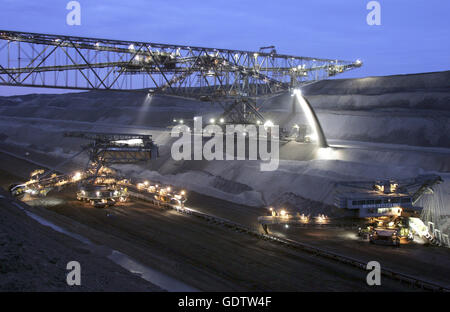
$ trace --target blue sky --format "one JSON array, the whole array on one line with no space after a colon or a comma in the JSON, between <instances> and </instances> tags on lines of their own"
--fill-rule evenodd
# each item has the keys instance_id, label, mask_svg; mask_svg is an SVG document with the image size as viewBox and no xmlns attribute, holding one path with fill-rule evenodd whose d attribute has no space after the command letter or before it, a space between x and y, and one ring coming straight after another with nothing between
<instances>
[{"instance_id":1,"label":"blue sky","mask_svg":"<svg viewBox=\"0 0 450 312\"><path fill-rule=\"evenodd\" d=\"M257 1L251 0L171 1L153 0L80 0L82 16L82 26L67 26L66 21L68 0L0 0L0 29L106 38L192 45L251 50L258 50L260 46L275 45L278 53L349 60L362 59L365 64L362 68L339 76L345 78L450 70L450 0L379 0L381 7L381 26L369 26L366 22L368 0L297 0ZM0 95L22 94L36 91L36 89L0 87ZM38 89L37 92L55 93L55 90Z\"/></svg>"}]
</instances>

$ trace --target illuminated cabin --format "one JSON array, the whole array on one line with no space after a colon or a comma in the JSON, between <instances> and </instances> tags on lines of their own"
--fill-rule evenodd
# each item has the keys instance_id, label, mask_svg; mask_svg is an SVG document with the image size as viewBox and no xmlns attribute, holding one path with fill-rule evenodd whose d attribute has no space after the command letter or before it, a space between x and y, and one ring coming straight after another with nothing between
<instances>
[{"instance_id":1,"label":"illuminated cabin","mask_svg":"<svg viewBox=\"0 0 450 312\"><path fill-rule=\"evenodd\" d=\"M338 187L336 190L335 200L334 204L339 208L346 209L353 211L355 216L364 217L400 216L413 217L419 217L423 207L416 207L415 205L424 194L433 194L433 186L443 181L440 176L433 174L427 174L425 175L420 175L416 177L402 180L385 180L377 181L373 184L364 181L342 182L338 183Z\"/></svg>"},{"instance_id":2,"label":"illuminated cabin","mask_svg":"<svg viewBox=\"0 0 450 312\"><path fill-rule=\"evenodd\" d=\"M377 181L373 186L373 190L358 191L342 193L337 193L335 200L335 205L340 208L353 210L358 217L377 217L388 216L415 215L419 214L423 208L413 206L414 201L412 195L407 194L405 190L398 187L398 184L393 181Z\"/></svg>"},{"instance_id":3,"label":"illuminated cabin","mask_svg":"<svg viewBox=\"0 0 450 312\"><path fill-rule=\"evenodd\" d=\"M420 213L421 208L413 206L411 196L407 194L394 193L388 194L381 194L375 191L367 191L369 192L353 193L344 193L336 195L335 205L339 208L354 210L358 217L364 217L396 216L400 216L404 212L412 213L413 214Z\"/></svg>"}]
</instances>

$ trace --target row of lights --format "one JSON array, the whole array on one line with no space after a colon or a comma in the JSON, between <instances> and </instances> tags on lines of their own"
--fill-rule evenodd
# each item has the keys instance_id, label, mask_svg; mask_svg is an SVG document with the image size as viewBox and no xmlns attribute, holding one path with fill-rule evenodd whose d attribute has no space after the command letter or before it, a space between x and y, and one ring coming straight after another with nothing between
<instances>
[{"instance_id":1,"label":"row of lights","mask_svg":"<svg viewBox=\"0 0 450 312\"><path fill-rule=\"evenodd\" d=\"M305 64L299 64L296 69L300 70L305 68ZM363 62L359 59L358 58L355 62L356 65L361 65L362 63ZM128 48L130 50L135 50L135 48L134 44L130 44ZM176 55L180 56L180 48L178 48L176 52ZM255 53L253 54L254 58L256 58L260 55L257 53ZM95 45L96 47L100 47L100 42L97 42ZM56 39L53 41L58 42L62 41L60 40L62 39ZM235 56L236 60L238 58L238 54L236 54ZM316 62L315 58L311 61ZM214 55L212 56L216 56L218 55ZM330 62L333 63L333 62L334 61ZM189 47L188 49L190 49ZM336 62L337 64L337 61Z\"/></svg>"},{"instance_id":2,"label":"row of lights","mask_svg":"<svg viewBox=\"0 0 450 312\"><path fill-rule=\"evenodd\" d=\"M269 207L270 213L271 211L272 216L278 216L278 215L283 218L289 218L290 216L285 209L282 209L278 211L274 210L274 208L273 207ZM316 222L317 223L327 223L329 220L328 216L327 216L323 214L319 214L314 218ZM308 223L310 218L307 216L303 214L299 216L301 222L306 223Z\"/></svg>"},{"instance_id":3,"label":"row of lights","mask_svg":"<svg viewBox=\"0 0 450 312\"><path fill-rule=\"evenodd\" d=\"M270 120L267 120L263 125L265 128L274 127L274 123ZM182 119L173 119L173 122L176 123L180 124L184 124L184 120ZM217 120L214 118L210 118L209 121L210 124L215 124ZM220 118L218 121L219 124L223 124L225 123L225 119L224 118ZM257 125L261 125L262 121L258 120L256 122ZM198 117L194 117L193 120L196 121L196 118Z\"/></svg>"},{"instance_id":4,"label":"row of lights","mask_svg":"<svg viewBox=\"0 0 450 312\"><path fill-rule=\"evenodd\" d=\"M142 183L138 183L137 185L138 189L145 188L147 188L151 186L149 181L145 181ZM170 186L166 186L168 187L161 189L164 190L167 192L171 192L172 191L172 187ZM183 189L180 193L181 195L185 195L186 193ZM153 186L157 189L160 187L157 183L156 185Z\"/></svg>"},{"instance_id":5,"label":"row of lights","mask_svg":"<svg viewBox=\"0 0 450 312\"><path fill-rule=\"evenodd\" d=\"M182 124L184 123L184 120L182 119L173 119L173 122L175 123L179 122L177 123ZM210 120L209 118L209 123L211 124L215 124L216 120L215 118L211 118ZM224 118L220 118L219 121L220 124L223 124L225 122ZM193 119L195 122L196 118L196 117L194 117Z\"/></svg>"}]
</instances>

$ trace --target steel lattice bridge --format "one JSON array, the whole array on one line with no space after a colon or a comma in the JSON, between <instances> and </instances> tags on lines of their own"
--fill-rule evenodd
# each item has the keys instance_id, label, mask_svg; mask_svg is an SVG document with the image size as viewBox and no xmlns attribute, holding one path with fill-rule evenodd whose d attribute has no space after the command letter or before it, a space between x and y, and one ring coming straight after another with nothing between
<instances>
[{"instance_id":1,"label":"steel lattice bridge","mask_svg":"<svg viewBox=\"0 0 450 312\"><path fill-rule=\"evenodd\" d=\"M325 79L361 66L360 60L355 62L277 54L272 46L270 51L264 48L257 52L143 42L102 39L9 31L0 30L0 85L91 90L144 91L155 94L167 94L210 101L243 103L244 110L257 111L255 98L282 93L305 84Z\"/></svg>"}]
</instances>

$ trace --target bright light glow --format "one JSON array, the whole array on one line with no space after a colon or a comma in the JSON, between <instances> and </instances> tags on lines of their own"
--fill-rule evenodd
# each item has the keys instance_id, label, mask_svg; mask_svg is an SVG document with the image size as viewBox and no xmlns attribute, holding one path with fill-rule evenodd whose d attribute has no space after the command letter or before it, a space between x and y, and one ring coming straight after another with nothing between
<instances>
[{"instance_id":1,"label":"bright light glow","mask_svg":"<svg viewBox=\"0 0 450 312\"><path fill-rule=\"evenodd\" d=\"M260 122L262 121L258 120L255 122L259 125L262 123Z\"/></svg>"},{"instance_id":2,"label":"bright light glow","mask_svg":"<svg viewBox=\"0 0 450 312\"><path fill-rule=\"evenodd\" d=\"M265 125L263 125L265 129L269 128L270 127L274 127L274 123L270 120L268 120L263 124Z\"/></svg>"},{"instance_id":3,"label":"bright light glow","mask_svg":"<svg viewBox=\"0 0 450 312\"><path fill-rule=\"evenodd\" d=\"M96 193L97 198L98 197L100 196L100 192L98 190Z\"/></svg>"},{"instance_id":4,"label":"bright light glow","mask_svg":"<svg viewBox=\"0 0 450 312\"><path fill-rule=\"evenodd\" d=\"M316 222L321 224L326 223L328 222L328 218L327 216L323 214L319 214L316 218Z\"/></svg>"},{"instance_id":5,"label":"bright light glow","mask_svg":"<svg viewBox=\"0 0 450 312\"><path fill-rule=\"evenodd\" d=\"M177 122L177 120L175 119L173 119L173 122ZM194 120L195 120L195 119L194 118Z\"/></svg>"},{"instance_id":6,"label":"bright light glow","mask_svg":"<svg viewBox=\"0 0 450 312\"><path fill-rule=\"evenodd\" d=\"M147 186L149 185L149 181L144 181L144 185Z\"/></svg>"},{"instance_id":7,"label":"bright light glow","mask_svg":"<svg viewBox=\"0 0 450 312\"><path fill-rule=\"evenodd\" d=\"M81 179L82 175L81 172L75 172L72 178L73 181L77 181Z\"/></svg>"},{"instance_id":8,"label":"bright light glow","mask_svg":"<svg viewBox=\"0 0 450 312\"><path fill-rule=\"evenodd\" d=\"M219 122L222 123L224 123L224 118L220 118Z\"/></svg>"},{"instance_id":9,"label":"bright light glow","mask_svg":"<svg viewBox=\"0 0 450 312\"><path fill-rule=\"evenodd\" d=\"M181 192L181 195L185 195L185 191L183 189Z\"/></svg>"},{"instance_id":10,"label":"bright light glow","mask_svg":"<svg viewBox=\"0 0 450 312\"><path fill-rule=\"evenodd\" d=\"M289 228L289 225L287 224L285 224L285 228Z\"/></svg>"},{"instance_id":11,"label":"bright light glow","mask_svg":"<svg viewBox=\"0 0 450 312\"><path fill-rule=\"evenodd\" d=\"M280 212L280 216L283 217L285 217L287 214L285 210L283 208Z\"/></svg>"},{"instance_id":12,"label":"bright light glow","mask_svg":"<svg viewBox=\"0 0 450 312\"><path fill-rule=\"evenodd\" d=\"M142 139L131 139L127 140L122 140L112 141L115 143L119 144L123 144L131 146L142 145L143 143Z\"/></svg>"},{"instance_id":13,"label":"bright light glow","mask_svg":"<svg viewBox=\"0 0 450 312\"><path fill-rule=\"evenodd\" d=\"M337 152L330 147L326 147L328 148L319 148L317 152L318 155L317 155L319 159L329 160L336 159L337 157Z\"/></svg>"},{"instance_id":14,"label":"bright light glow","mask_svg":"<svg viewBox=\"0 0 450 312\"><path fill-rule=\"evenodd\" d=\"M166 189L169 193L171 191L171 187L167 187Z\"/></svg>"},{"instance_id":15,"label":"bright light glow","mask_svg":"<svg viewBox=\"0 0 450 312\"><path fill-rule=\"evenodd\" d=\"M215 123L215 119L213 118L212 118L209 120L211 124L214 124Z\"/></svg>"},{"instance_id":16,"label":"bright light glow","mask_svg":"<svg viewBox=\"0 0 450 312\"><path fill-rule=\"evenodd\" d=\"M300 217L300 221L303 223L308 223L309 221L309 216L305 216L303 213Z\"/></svg>"},{"instance_id":17,"label":"bright light glow","mask_svg":"<svg viewBox=\"0 0 450 312\"><path fill-rule=\"evenodd\" d=\"M409 227L416 233L420 236L423 237L428 235L429 233L427 226L425 225L421 219L414 217L410 217L409 220Z\"/></svg>"},{"instance_id":18,"label":"bright light glow","mask_svg":"<svg viewBox=\"0 0 450 312\"><path fill-rule=\"evenodd\" d=\"M313 131L310 136L312 140L318 140L319 136L318 135L318 127L314 117L311 109L303 97L300 89L296 89L295 88L294 93L306 117L309 124L313 130Z\"/></svg>"},{"instance_id":19,"label":"bright light glow","mask_svg":"<svg viewBox=\"0 0 450 312\"><path fill-rule=\"evenodd\" d=\"M180 124L183 124L184 121L181 119L179 121Z\"/></svg>"}]
</instances>

